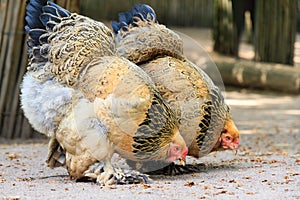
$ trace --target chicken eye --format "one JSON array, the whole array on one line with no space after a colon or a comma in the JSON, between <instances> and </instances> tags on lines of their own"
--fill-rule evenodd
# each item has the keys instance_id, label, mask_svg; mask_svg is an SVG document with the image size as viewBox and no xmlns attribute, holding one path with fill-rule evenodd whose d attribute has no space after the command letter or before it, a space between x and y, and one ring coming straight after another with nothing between
<instances>
[{"instance_id":1,"label":"chicken eye","mask_svg":"<svg viewBox=\"0 0 300 200\"><path fill-rule=\"evenodd\" d=\"M175 151L178 152L180 149L180 147L175 147Z\"/></svg>"},{"instance_id":2,"label":"chicken eye","mask_svg":"<svg viewBox=\"0 0 300 200\"><path fill-rule=\"evenodd\" d=\"M230 136L226 136L225 138L228 142L229 141L232 139Z\"/></svg>"}]
</instances>

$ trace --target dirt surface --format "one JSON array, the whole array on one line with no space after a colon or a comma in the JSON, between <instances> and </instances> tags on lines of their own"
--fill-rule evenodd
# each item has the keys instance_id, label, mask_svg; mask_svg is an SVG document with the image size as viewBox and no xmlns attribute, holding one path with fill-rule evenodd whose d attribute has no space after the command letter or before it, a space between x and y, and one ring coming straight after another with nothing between
<instances>
[{"instance_id":1,"label":"dirt surface","mask_svg":"<svg viewBox=\"0 0 300 200\"><path fill-rule=\"evenodd\" d=\"M300 96L290 96L273 93L266 94L261 92L241 90L243 91L227 91L226 95L238 127L241 131L241 143L239 151L236 156L229 152L213 153L198 160L189 158L189 162L205 163L200 173L172 177L164 176L150 177L154 180L150 184L127 185L110 186L102 189L94 183L78 183L68 178L66 170L62 168L52 169L46 167L45 158L47 151L46 141L17 144L6 144L2 142L0 146L0 199L11 199L15 198L24 199L92 199L98 198L105 199L231 199L300 199ZM119 166L123 166L123 160L117 160Z\"/></svg>"},{"instance_id":2,"label":"dirt surface","mask_svg":"<svg viewBox=\"0 0 300 200\"><path fill-rule=\"evenodd\" d=\"M0 199L106 199L217 199L300 199L300 96L293 96L263 91L254 91L226 88L226 101L230 106L237 125L241 133L239 153L235 156L232 152L225 152L213 153L198 160L188 158L189 162L204 163L200 173L182 175L173 177L163 176L157 176L151 177L153 181L148 184L126 185L120 185L101 188L93 183L78 183L68 178L66 169L61 168L51 169L46 166L45 161L47 153L47 141L30 141L19 143L15 141L0 141ZM211 45L210 36L206 31L202 31L200 35L195 34L195 30L191 30L197 40L207 49ZM117 166L124 166L124 161L116 158Z\"/></svg>"}]
</instances>

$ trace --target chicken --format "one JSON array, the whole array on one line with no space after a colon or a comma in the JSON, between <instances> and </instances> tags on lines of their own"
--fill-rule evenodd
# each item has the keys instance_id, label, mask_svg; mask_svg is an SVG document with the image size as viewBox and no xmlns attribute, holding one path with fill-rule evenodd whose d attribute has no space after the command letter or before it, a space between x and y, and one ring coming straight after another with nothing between
<instances>
[{"instance_id":1,"label":"chicken","mask_svg":"<svg viewBox=\"0 0 300 200\"><path fill-rule=\"evenodd\" d=\"M118 55L126 58L140 66L152 79L163 97L169 104L176 115L180 122L179 130L184 138L186 143L189 147L189 155L198 158L206 155L213 151L217 151L230 149L236 151L239 144L239 132L235 125L229 108L226 104L220 91L204 71L187 59L183 54L183 44L181 39L176 33L157 22L156 16L154 11L149 5L139 4L132 8L130 12L119 13L119 22L113 21L111 23L115 36L115 42Z\"/></svg>"},{"instance_id":2,"label":"chicken","mask_svg":"<svg viewBox=\"0 0 300 200\"><path fill-rule=\"evenodd\" d=\"M131 176L115 168L111 162L111 157L115 151L125 158L136 161L162 160L168 162L185 158L188 150L178 128L178 122L175 115L156 89L154 84L147 74L136 65L124 58L118 57L116 53L111 30L102 23L68 11L49 1L39 0L31 0L27 6L26 25L25 29L29 36L27 42L30 61L28 69L21 86L21 102L24 113L35 130L44 134L50 138L48 162L53 166L56 160L65 163L70 176L76 179L87 177L96 178L99 184L106 185L124 181ZM137 179L143 181L146 177L137 173Z\"/></svg>"}]
</instances>

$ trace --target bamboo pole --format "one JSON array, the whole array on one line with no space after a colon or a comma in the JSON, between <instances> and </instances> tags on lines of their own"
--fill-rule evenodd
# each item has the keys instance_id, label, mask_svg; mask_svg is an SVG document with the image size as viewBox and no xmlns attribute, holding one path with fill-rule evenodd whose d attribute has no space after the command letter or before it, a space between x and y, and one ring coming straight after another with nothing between
<instances>
[{"instance_id":1,"label":"bamboo pole","mask_svg":"<svg viewBox=\"0 0 300 200\"><path fill-rule=\"evenodd\" d=\"M12 58L19 58L13 60L11 66L13 69L10 78L12 80L17 80L13 83L11 83L11 90L9 91L10 101L6 103L9 105L10 111L9 109L10 116L7 131L8 129L7 138L16 138L20 136L20 132L14 130L18 128L16 123L19 117L24 117L19 115L19 105L20 84L24 73L26 68L26 63L27 57L26 52L24 55L24 48L26 51L25 42L25 35L23 30L24 28L24 23L17 23L16 32L13 39L14 42L13 47L13 53ZM25 9L23 9L27 3L24 1L19 5L19 8L15 8L16 13L15 17L18 18L18 22L22 22L25 16Z\"/></svg>"},{"instance_id":2,"label":"bamboo pole","mask_svg":"<svg viewBox=\"0 0 300 200\"><path fill-rule=\"evenodd\" d=\"M26 9L26 1L14 0L2 0L0 3L0 84L0 137L4 137L9 139L18 138L28 138L36 135L27 120L24 116L19 102L20 84L27 67L27 52L24 29L24 20ZM57 0L58 4L74 12L79 12L79 0L74 1L70 0Z\"/></svg>"},{"instance_id":3,"label":"bamboo pole","mask_svg":"<svg viewBox=\"0 0 300 200\"><path fill-rule=\"evenodd\" d=\"M12 49L11 47L12 43L11 36L11 30L14 30L14 26L16 26L16 20L13 20L13 2L11 1L6 5L7 10L6 15L4 19L5 20L4 24L4 28L2 32L3 35L2 40L1 48L0 63L2 67L1 72L2 70L1 79L1 85L0 106L0 110L1 114L0 119L0 126L3 130L1 131L6 130L2 128L5 123L8 114L5 109L6 108L7 94L8 87L9 81L9 76L11 68L10 61L11 63L11 57L10 57ZM12 23L7 23L7 22L11 22Z\"/></svg>"},{"instance_id":4,"label":"bamboo pole","mask_svg":"<svg viewBox=\"0 0 300 200\"><path fill-rule=\"evenodd\" d=\"M19 97L18 82L15 80L18 80L18 71L20 62L19 60L23 43L22 37L24 37L23 31L17 28L24 25L23 24L19 25L20 18L24 19L24 12L22 12L22 1L14 0L9 2L8 7L8 19L10 23L6 23L9 27L4 29L9 31L7 31L7 41L8 41L5 54L4 72L4 76L2 82L2 94L3 118L2 131L6 131L4 134L6 138L14 138L14 124L16 117L16 111L19 104Z\"/></svg>"},{"instance_id":5,"label":"bamboo pole","mask_svg":"<svg viewBox=\"0 0 300 200\"><path fill-rule=\"evenodd\" d=\"M256 1L255 20L255 37L254 41L255 51L255 61L266 62L280 63L288 65L293 65L294 50L294 46L296 35L296 26L297 0L278 0L276 1Z\"/></svg>"}]
</instances>

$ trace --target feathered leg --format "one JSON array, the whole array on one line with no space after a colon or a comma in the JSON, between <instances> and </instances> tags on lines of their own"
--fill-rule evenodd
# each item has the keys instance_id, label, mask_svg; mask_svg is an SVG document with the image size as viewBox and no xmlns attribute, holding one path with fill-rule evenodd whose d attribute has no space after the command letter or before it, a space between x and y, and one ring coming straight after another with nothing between
<instances>
[{"instance_id":1,"label":"feathered leg","mask_svg":"<svg viewBox=\"0 0 300 200\"><path fill-rule=\"evenodd\" d=\"M111 164L110 162L97 162L90 166L88 170L84 172L84 180L87 178L94 181L102 186L106 185L115 184L123 185L124 184L133 184L144 183L148 183L150 179L148 175L142 174L140 172L133 170L123 170L119 168L114 169Z\"/></svg>"},{"instance_id":2,"label":"feathered leg","mask_svg":"<svg viewBox=\"0 0 300 200\"><path fill-rule=\"evenodd\" d=\"M65 151L60 145L58 141L53 137L52 139L51 137L48 146L48 153L47 157L46 162L50 168L58 167L63 166L64 168L66 164L66 160Z\"/></svg>"}]
</instances>

